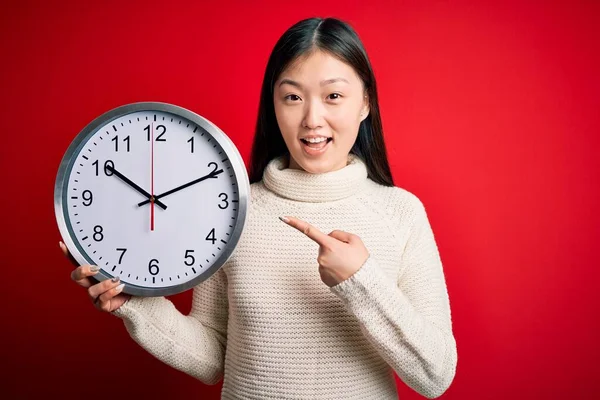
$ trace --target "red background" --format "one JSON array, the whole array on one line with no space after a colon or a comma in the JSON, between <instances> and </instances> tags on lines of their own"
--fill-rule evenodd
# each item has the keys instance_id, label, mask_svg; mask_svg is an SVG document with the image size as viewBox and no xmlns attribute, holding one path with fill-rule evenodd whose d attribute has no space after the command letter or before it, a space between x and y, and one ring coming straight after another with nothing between
<instances>
[{"instance_id":1,"label":"red background","mask_svg":"<svg viewBox=\"0 0 600 400\"><path fill-rule=\"evenodd\" d=\"M137 101L164 101L184 106L212 120L230 136L248 162L263 70L276 39L294 22L308 16L338 16L355 25L368 51L378 80L384 129L396 184L416 193L427 206L445 267L458 350L458 365L455 380L443 399L495 399L516 398L591 399L600 396L597 384L600 368L597 242L599 236L599 140L600 2L572 2L376 2L364 2L311 2L233 3L101 1L89 2L3 2L0 11L1 159L2 254L2 394L26 399L54 394L75 398L137 397L218 399L220 385L209 387L159 362L131 340L119 319L93 309L84 290L69 280L71 266L60 253L53 207L53 184L60 159L73 137L96 116L119 105ZM183 313L189 311L189 292L172 298ZM418 395L398 380L401 399L418 399Z\"/></svg>"}]
</instances>

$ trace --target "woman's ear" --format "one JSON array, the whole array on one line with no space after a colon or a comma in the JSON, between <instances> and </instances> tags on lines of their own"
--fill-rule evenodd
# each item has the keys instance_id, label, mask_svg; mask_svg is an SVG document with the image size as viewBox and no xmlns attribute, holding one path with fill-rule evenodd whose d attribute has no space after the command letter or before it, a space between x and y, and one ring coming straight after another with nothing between
<instances>
[{"instance_id":1,"label":"woman's ear","mask_svg":"<svg viewBox=\"0 0 600 400\"><path fill-rule=\"evenodd\" d=\"M369 99L367 94L365 94L363 100L363 106L361 110L360 116L360 120L361 122L365 119L366 119L369 114L370 110L369 105Z\"/></svg>"}]
</instances>

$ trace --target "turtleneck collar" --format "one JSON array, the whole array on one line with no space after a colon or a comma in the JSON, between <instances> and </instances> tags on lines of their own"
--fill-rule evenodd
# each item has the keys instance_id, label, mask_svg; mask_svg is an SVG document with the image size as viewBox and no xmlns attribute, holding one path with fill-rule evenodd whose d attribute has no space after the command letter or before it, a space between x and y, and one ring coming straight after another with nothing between
<instances>
[{"instance_id":1,"label":"turtleneck collar","mask_svg":"<svg viewBox=\"0 0 600 400\"><path fill-rule=\"evenodd\" d=\"M351 153L348 156L347 165L339 170L317 174L310 173L300 169L289 169L289 154L283 155L271 160L263 172L263 182L266 188L280 196L297 201L318 203L340 200L353 195L364 189L367 183L367 168L363 161L357 156Z\"/></svg>"}]
</instances>

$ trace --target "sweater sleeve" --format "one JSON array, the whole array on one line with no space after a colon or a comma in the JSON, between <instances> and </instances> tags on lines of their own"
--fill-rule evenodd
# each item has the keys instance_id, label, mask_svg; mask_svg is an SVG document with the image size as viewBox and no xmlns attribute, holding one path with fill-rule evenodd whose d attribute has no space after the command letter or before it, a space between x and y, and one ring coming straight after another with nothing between
<instances>
[{"instance_id":1,"label":"sweater sleeve","mask_svg":"<svg viewBox=\"0 0 600 400\"><path fill-rule=\"evenodd\" d=\"M432 230L423 204L418 200L414 210L414 223L401 260L400 275L395 283L381 270L376 259L371 255L353 276L330 288L343 302L348 310L356 317L364 334L377 350L381 356L395 371L403 382L420 394L429 399L439 397L447 390L454 378L457 361L457 349L452 327L449 299L441 261Z\"/></svg>"},{"instance_id":2,"label":"sweater sleeve","mask_svg":"<svg viewBox=\"0 0 600 400\"><path fill-rule=\"evenodd\" d=\"M132 297L112 314L122 319L126 328L132 339L155 357L174 368L190 375L207 384L216 384L223 378L224 360L227 337L228 304L227 295L227 285L225 272L222 268L205 281L193 288L193 300L190 314L184 315L178 311L172 302L164 297Z\"/></svg>"}]
</instances>

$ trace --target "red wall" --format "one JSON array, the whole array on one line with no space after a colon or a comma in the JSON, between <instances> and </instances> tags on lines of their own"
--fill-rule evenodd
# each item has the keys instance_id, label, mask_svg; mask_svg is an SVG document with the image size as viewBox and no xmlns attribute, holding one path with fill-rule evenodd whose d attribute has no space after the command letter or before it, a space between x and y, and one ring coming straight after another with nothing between
<instances>
[{"instance_id":1,"label":"red wall","mask_svg":"<svg viewBox=\"0 0 600 400\"><path fill-rule=\"evenodd\" d=\"M596 382L600 369L598 278L599 200L599 44L600 2L530 2L330 2L275 2L259 6L224 2L213 4L138 1L52 2L3 2L0 11L0 62L2 221L2 375L0 393L23 399L58 394L73 398L101 399L118 396L218 399L220 385L209 387L159 362L131 341L120 320L94 310L84 290L68 280L71 268L58 249L59 236L53 213L53 184L60 159L73 137L96 116L116 106L135 101L164 101L187 107L217 123L233 140L248 161L263 71L273 44L288 26L305 16L338 16L351 22L362 36L378 78L384 127L396 184L414 192L426 203L445 267L459 353L456 379L443 399L585 399L600 396ZM189 309L189 292L172 298L184 313ZM399 381L401 399L422 398Z\"/></svg>"}]
</instances>

